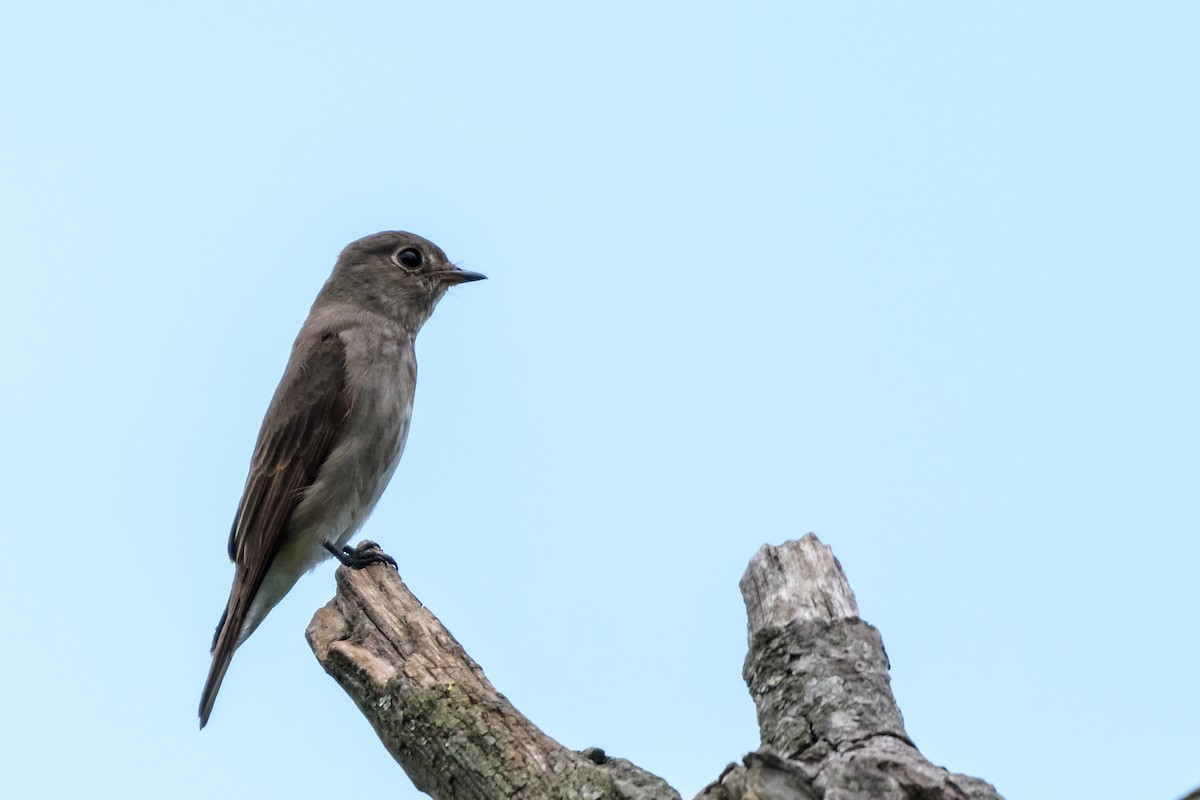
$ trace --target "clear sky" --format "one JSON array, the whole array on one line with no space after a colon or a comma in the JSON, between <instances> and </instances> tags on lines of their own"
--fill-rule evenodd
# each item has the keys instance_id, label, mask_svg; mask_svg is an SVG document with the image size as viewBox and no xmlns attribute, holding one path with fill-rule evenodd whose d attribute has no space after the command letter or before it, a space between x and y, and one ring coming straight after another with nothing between
<instances>
[{"instance_id":1,"label":"clear sky","mask_svg":"<svg viewBox=\"0 0 1200 800\"><path fill-rule=\"evenodd\" d=\"M1200 783L1197 563L1200 559L1200 228L1200 11L1194 3L66 3L10 3L0 27L0 228L3 244L3 489L9 535L0 667L0 795L31 798L418 797L349 700L315 662L302 636L309 618L334 592L331 564L305 578L235 658L208 729L197 732L196 709L212 635L233 575L224 548L256 432L297 330L342 245L378 229L411 229L491 280L454 289L417 340L421 374L408 452L365 532L398 558L403 576L520 710L569 747L600 746L662 775L689 797L758 742L754 710L740 675L746 642L738 579L755 548L815 531L841 558L865 618L882 631L908 732L931 761L990 780L1009 798L1174 798Z\"/></svg>"}]
</instances>

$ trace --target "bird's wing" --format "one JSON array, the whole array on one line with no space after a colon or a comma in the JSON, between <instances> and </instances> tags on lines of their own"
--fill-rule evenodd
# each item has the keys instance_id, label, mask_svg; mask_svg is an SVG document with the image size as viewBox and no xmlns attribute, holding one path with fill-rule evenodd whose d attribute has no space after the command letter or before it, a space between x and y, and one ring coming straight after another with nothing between
<instances>
[{"instance_id":1,"label":"bird's wing","mask_svg":"<svg viewBox=\"0 0 1200 800\"><path fill-rule=\"evenodd\" d=\"M347 383L345 345L340 337L331 332L325 334L304 352L297 354L273 400L252 457L250 473L229 537L229 557L240 567L253 571L260 565L268 567L281 543L287 522L306 489L311 485L338 437L350 409L351 399Z\"/></svg>"},{"instance_id":2,"label":"bird's wing","mask_svg":"<svg viewBox=\"0 0 1200 800\"><path fill-rule=\"evenodd\" d=\"M353 404L347 378L345 344L337 334L329 331L311 343L296 350L271 403L252 458L250 472L230 534L229 553L236 566L234 582L224 616L213 643L213 661L200 703L201 727L205 724L252 604L275 557L283 543L290 518L336 442Z\"/></svg>"}]
</instances>

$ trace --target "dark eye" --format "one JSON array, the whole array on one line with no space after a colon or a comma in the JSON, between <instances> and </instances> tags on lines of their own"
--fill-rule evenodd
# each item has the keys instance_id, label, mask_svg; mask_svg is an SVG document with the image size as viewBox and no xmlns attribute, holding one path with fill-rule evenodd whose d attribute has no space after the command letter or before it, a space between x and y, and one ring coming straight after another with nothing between
<instances>
[{"instance_id":1,"label":"dark eye","mask_svg":"<svg viewBox=\"0 0 1200 800\"><path fill-rule=\"evenodd\" d=\"M405 269L414 270L421 266L423 259L421 254L417 249L409 247L398 251L393 257L396 262Z\"/></svg>"}]
</instances>

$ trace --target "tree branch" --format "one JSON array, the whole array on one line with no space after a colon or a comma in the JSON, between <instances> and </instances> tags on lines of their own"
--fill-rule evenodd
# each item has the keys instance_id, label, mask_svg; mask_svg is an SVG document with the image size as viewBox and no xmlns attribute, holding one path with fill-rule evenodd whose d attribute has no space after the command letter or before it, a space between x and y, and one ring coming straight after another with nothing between
<instances>
[{"instance_id":1,"label":"tree branch","mask_svg":"<svg viewBox=\"0 0 1200 800\"><path fill-rule=\"evenodd\" d=\"M502 798L597 800L679 800L679 795L662 780L621 759L610 759L598 748L579 753L561 746L524 717L495 689L454 638L410 592L392 567L378 564L361 570L336 569L337 595L314 615L306 635L319 661L351 697L417 788L440 800L492 800Z\"/></svg>"},{"instance_id":2,"label":"tree branch","mask_svg":"<svg viewBox=\"0 0 1200 800\"><path fill-rule=\"evenodd\" d=\"M735 800L739 798L869 798L878 799L999 800L995 789L982 780L951 773L926 761L909 739L890 689L889 663L878 631L859 617L856 601L837 559L812 533L777 547L765 545L754 555L740 583L748 614L749 650L743 672L758 711L762 746L740 766L729 769L698 796L707 800ZM782 793L770 793L754 787L780 785Z\"/></svg>"},{"instance_id":3,"label":"tree branch","mask_svg":"<svg viewBox=\"0 0 1200 800\"><path fill-rule=\"evenodd\" d=\"M696 800L915 800L1000 800L990 784L929 764L909 740L890 690L887 658L878 632L859 618L855 599L838 562L813 534L775 548L765 544L753 558L740 584L747 607L750 646L743 672L758 711L762 745L704 789ZM393 568L379 564L361 570L337 569L337 596L314 616L306 635L320 663L350 695L417 788L441 800L498 800L504 798L599 800L678 800L679 795L659 777L595 748L576 753L555 742L509 704L438 620L412 595Z\"/></svg>"}]
</instances>

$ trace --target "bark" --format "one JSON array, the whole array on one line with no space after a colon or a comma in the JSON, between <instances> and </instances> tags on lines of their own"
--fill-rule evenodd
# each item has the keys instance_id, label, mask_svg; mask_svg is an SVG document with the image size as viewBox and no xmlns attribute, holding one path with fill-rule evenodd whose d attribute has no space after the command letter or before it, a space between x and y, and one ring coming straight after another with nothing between
<instances>
[{"instance_id":1,"label":"bark","mask_svg":"<svg viewBox=\"0 0 1200 800\"><path fill-rule=\"evenodd\" d=\"M762 745L737 765L730 765L696 800L850 800L860 798L925 798L975 800L999 797L989 784L928 764L909 740L890 690L887 658L877 630L861 620L845 575L829 550L811 534L778 547L762 546L740 582L748 613L750 646L743 672L757 707ZM677 800L679 794L660 778L594 747L578 753L556 743L510 705L434 616L418 602L391 566L375 565L362 570L338 569L335 598L316 613L306 635L321 665L346 690L416 786L439 800L494 800L498 798L565 798L595 800Z\"/></svg>"},{"instance_id":2,"label":"bark","mask_svg":"<svg viewBox=\"0 0 1200 800\"><path fill-rule=\"evenodd\" d=\"M748 614L749 650L743 672L757 709L762 746L739 766L732 767L698 796L707 800L735 800L757 798L890 799L984 800L1000 798L993 787L981 780L951 773L926 761L909 739L890 689L888 660L878 631L859 617L856 601L837 559L812 533L776 548L765 544L753 557L740 583Z\"/></svg>"},{"instance_id":3,"label":"bark","mask_svg":"<svg viewBox=\"0 0 1200 800\"><path fill-rule=\"evenodd\" d=\"M575 753L551 739L520 713L491 685L482 671L438 620L411 594L393 567L379 564L356 571L340 566L336 572L337 594L331 602L317 612L307 630L308 641L321 664L350 695L417 788L441 800L488 800L499 798L594 800L679 800L679 795L660 779L621 759L609 759L599 748Z\"/></svg>"}]
</instances>

